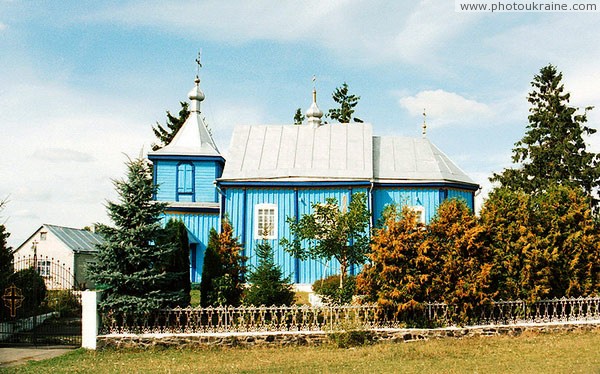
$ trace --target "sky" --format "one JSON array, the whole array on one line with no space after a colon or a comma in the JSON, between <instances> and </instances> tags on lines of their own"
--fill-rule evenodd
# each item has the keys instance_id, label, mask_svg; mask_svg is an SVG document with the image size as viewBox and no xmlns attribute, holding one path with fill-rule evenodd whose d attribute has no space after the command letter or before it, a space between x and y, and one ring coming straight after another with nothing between
<instances>
[{"instance_id":1,"label":"sky","mask_svg":"<svg viewBox=\"0 0 600 374\"><path fill-rule=\"evenodd\" d=\"M548 12L455 12L455 1L425 0L414 1L340 0L318 1L88 1L40 1L0 0L0 198L7 201L0 218L11 235L8 243L15 248L44 223L80 228L98 222L111 224L106 213L106 202L118 199L112 181L124 178L127 159L145 155L155 140L151 127L157 122L165 123L167 110L177 113L194 83L198 50L202 52L201 87L206 96L201 109L221 151L226 155L231 133L235 125L270 124L292 124L296 108L308 109L315 75L319 107L324 111L335 106L330 94L345 81L353 94L361 96L355 115L372 124L375 135L421 136L424 108L427 114L427 136L483 188L477 199L479 207L491 187L487 178L511 165L511 149L526 131L530 83L536 73L550 62L562 73L566 90L571 93L571 105L581 108L600 104L600 13ZM589 126L600 129L600 107L588 113ZM591 151L600 152L600 133L587 139Z\"/></svg>"}]
</instances>

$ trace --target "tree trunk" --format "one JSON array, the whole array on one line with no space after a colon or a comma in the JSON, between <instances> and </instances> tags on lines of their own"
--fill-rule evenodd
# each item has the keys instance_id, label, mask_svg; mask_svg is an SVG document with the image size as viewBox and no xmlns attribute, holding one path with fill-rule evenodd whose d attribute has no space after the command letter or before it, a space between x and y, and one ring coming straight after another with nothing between
<instances>
[{"instance_id":1,"label":"tree trunk","mask_svg":"<svg viewBox=\"0 0 600 374\"><path fill-rule=\"evenodd\" d=\"M347 261L345 258L340 260L340 284L339 288L342 289L343 287L343 283L346 275L347 269Z\"/></svg>"}]
</instances>

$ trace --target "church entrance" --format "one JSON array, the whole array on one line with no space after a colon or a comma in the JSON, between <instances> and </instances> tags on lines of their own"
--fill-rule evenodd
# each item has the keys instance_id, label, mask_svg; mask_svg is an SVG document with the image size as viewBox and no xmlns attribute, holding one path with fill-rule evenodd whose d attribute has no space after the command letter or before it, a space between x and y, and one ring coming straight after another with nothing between
<instances>
[{"instance_id":1,"label":"church entrance","mask_svg":"<svg viewBox=\"0 0 600 374\"><path fill-rule=\"evenodd\" d=\"M14 264L14 273L4 280L0 295L0 346L49 346L54 345L81 346L81 291L76 290L74 277L70 269L52 259L39 259L32 257L17 260Z\"/></svg>"}]
</instances>

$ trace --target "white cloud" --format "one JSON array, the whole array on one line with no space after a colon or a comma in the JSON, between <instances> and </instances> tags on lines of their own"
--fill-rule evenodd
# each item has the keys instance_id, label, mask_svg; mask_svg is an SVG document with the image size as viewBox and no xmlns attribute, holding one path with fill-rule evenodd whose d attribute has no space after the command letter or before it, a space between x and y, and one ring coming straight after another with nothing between
<instances>
[{"instance_id":1,"label":"white cloud","mask_svg":"<svg viewBox=\"0 0 600 374\"><path fill-rule=\"evenodd\" d=\"M490 117L493 113L492 109L487 105L464 97L455 93L438 89L422 91L413 96L404 97L399 100L400 105L408 111L413 116L421 115L425 109L428 120L428 126L437 127L446 125L450 123L467 125L474 121L483 119Z\"/></svg>"},{"instance_id":2,"label":"white cloud","mask_svg":"<svg viewBox=\"0 0 600 374\"><path fill-rule=\"evenodd\" d=\"M297 41L307 41L326 48L343 58L340 63L360 62L373 63L396 61L419 63L426 61L430 65L436 63L432 58L438 49L445 46L445 42L464 31L478 15L454 13L453 4L430 0L423 0L416 2L365 2L354 0L333 0L324 2L319 0L274 2L268 1L205 1L193 3L177 1L166 2L154 0L119 5L93 12L80 21L115 22L129 26L152 28L194 39L199 37L236 43L243 43L254 40Z\"/></svg>"},{"instance_id":3,"label":"white cloud","mask_svg":"<svg viewBox=\"0 0 600 374\"><path fill-rule=\"evenodd\" d=\"M93 156L87 153L81 152L75 150L62 148L39 148L33 153L33 157L42 160L53 162L79 162L84 163L94 161L95 159Z\"/></svg>"},{"instance_id":4,"label":"white cloud","mask_svg":"<svg viewBox=\"0 0 600 374\"><path fill-rule=\"evenodd\" d=\"M7 24L6 24L2 22L0 22L0 31L2 31L8 28Z\"/></svg>"}]
</instances>

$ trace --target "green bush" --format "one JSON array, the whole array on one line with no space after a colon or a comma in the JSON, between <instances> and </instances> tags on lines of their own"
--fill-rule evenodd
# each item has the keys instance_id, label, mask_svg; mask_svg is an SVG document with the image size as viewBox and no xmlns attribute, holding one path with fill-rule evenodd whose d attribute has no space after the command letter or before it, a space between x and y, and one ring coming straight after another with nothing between
<instances>
[{"instance_id":1,"label":"green bush","mask_svg":"<svg viewBox=\"0 0 600 374\"><path fill-rule=\"evenodd\" d=\"M24 297L20 308L17 311L19 317L26 317L40 313L45 311L43 303L47 294L47 289L43 278L32 268L31 268L18 271L10 275L8 279L8 285L14 285L21 290L21 292Z\"/></svg>"},{"instance_id":2,"label":"green bush","mask_svg":"<svg viewBox=\"0 0 600 374\"><path fill-rule=\"evenodd\" d=\"M325 303L347 304L351 302L356 290L356 277L349 275L344 279L344 285L342 289L339 288L339 275L334 275L315 281L312 286L313 291L320 296Z\"/></svg>"},{"instance_id":3,"label":"green bush","mask_svg":"<svg viewBox=\"0 0 600 374\"><path fill-rule=\"evenodd\" d=\"M51 311L58 312L61 317L73 317L81 315L81 304L77 296L71 292L67 290L49 290L48 293L48 307Z\"/></svg>"}]
</instances>

